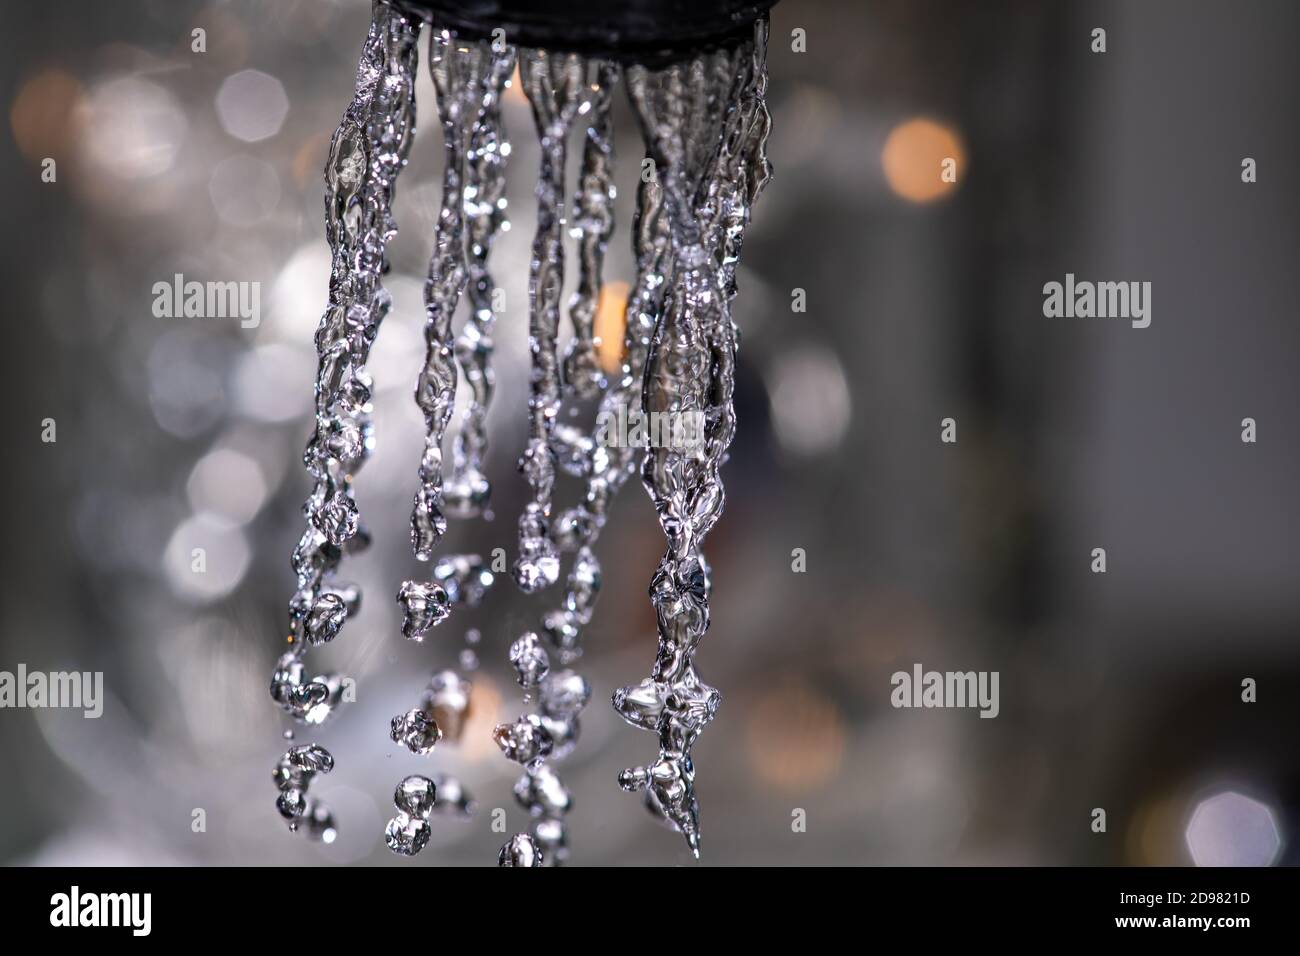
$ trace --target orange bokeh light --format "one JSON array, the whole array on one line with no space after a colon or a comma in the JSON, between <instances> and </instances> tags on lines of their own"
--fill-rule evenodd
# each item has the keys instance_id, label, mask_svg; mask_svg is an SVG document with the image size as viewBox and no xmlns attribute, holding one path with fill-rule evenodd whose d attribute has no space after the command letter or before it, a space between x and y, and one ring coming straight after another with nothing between
<instances>
[{"instance_id":1,"label":"orange bokeh light","mask_svg":"<svg viewBox=\"0 0 1300 956\"><path fill-rule=\"evenodd\" d=\"M840 710L833 701L801 680L791 679L761 697L752 708L747 725L747 751L751 765L757 777L766 783L790 791L808 791L825 785L840 772L845 745L846 729Z\"/></svg>"},{"instance_id":2,"label":"orange bokeh light","mask_svg":"<svg viewBox=\"0 0 1300 956\"><path fill-rule=\"evenodd\" d=\"M72 75L60 70L52 69L34 75L23 84L12 104L10 115L11 127L15 141L23 155L37 163L46 157L59 159L71 142L73 113L81 99L82 87Z\"/></svg>"},{"instance_id":3,"label":"orange bokeh light","mask_svg":"<svg viewBox=\"0 0 1300 956\"><path fill-rule=\"evenodd\" d=\"M616 281L604 285L601 290L597 312L594 318L593 336L595 340L598 361L605 374L615 374L621 367L624 355L625 311L630 289L628 282Z\"/></svg>"},{"instance_id":4,"label":"orange bokeh light","mask_svg":"<svg viewBox=\"0 0 1300 956\"><path fill-rule=\"evenodd\" d=\"M491 737L492 730L501 719L502 695L496 684L484 674L473 674L469 708L465 718L465 726L460 738L459 744L466 759L476 762L500 753Z\"/></svg>"},{"instance_id":5,"label":"orange bokeh light","mask_svg":"<svg viewBox=\"0 0 1300 956\"><path fill-rule=\"evenodd\" d=\"M927 203L951 193L962 180L967 165L964 146L956 130L931 119L919 117L901 123L890 132L881 154L882 169L890 189L897 195L910 202Z\"/></svg>"}]
</instances>

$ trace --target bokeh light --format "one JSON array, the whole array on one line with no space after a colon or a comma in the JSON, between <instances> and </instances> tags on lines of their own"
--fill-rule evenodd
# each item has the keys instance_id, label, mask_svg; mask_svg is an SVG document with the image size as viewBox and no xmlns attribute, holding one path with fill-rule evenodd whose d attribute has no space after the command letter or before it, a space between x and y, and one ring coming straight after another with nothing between
<instances>
[{"instance_id":1,"label":"bokeh light","mask_svg":"<svg viewBox=\"0 0 1300 956\"><path fill-rule=\"evenodd\" d=\"M607 282L601 289L597 311L594 320L593 334L597 351L597 359L604 372L611 375L617 373L621 367L624 356L624 339L626 324L625 310L630 290L629 284L624 281Z\"/></svg>"},{"instance_id":2,"label":"bokeh light","mask_svg":"<svg viewBox=\"0 0 1300 956\"><path fill-rule=\"evenodd\" d=\"M157 83L135 76L123 76L108 80L94 87L78 109L84 154L96 172L125 180L132 180L156 177L172 168L182 147L188 126L184 113L172 93Z\"/></svg>"},{"instance_id":3,"label":"bokeh light","mask_svg":"<svg viewBox=\"0 0 1300 956\"><path fill-rule=\"evenodd\" d=\"M55 69L39 72L23 83L14 99L10 113L10 124L14 139L23 155L33 162L62 155L69 144L72 120L82 95L82 87L75 77L64 71Z\"/></svg>"},{"instance_id":4,"label":"bokeh light","mask_svg":"<svg viewBox=\"0 0 1300 956\"><path fill-rule=\"evenodd\" d=\"M238 526L209 514L199 514L185 520L175 530L167 546L163 559L163 569L176 594L199 603L215 600L233 591L243 578L251 561L251 552L245 536Z\"/></svg>"},{"instance_id":5,"label":"bokeh light","mask_svg":"<svg viewBox=\"0 0 1300 956\"><path fill-rule=\"evenodd\" d=\"M193 468L187 484L187 493L192 507L198 512L207 512L240 524L245 523L255 516L265 502L267 487L258 463L243 453L227 448L218 448L201 458Z\"/></svg>"},{"instance_id":6,"label":"bokeh light","mask_svg":"<svg viewBox=\"0 0 1300 956\"><path fill-rule=\"evenodd\" d=\"M960 137L955 129L928 118L919 117L901 123L889 133L881 155L882 168L889 187L899 197L915 203L931 202L952 192L962 180L966 166L965 150ZM951 180L944 176L944 163L950 159L953 163Z\"/></svg>"},{"instance_id":7,"label":"bokeh light","mask_svg":"<svg viewBox=\"0 0 1300 956\"><path fill-rule=\"evenodd\" d=\"M1280 853L1282 841L1273 809L1258 800L1235 791L1225 791L1204 799L1196 807L1187 826L1186 841L1193 860L1197 866L1223 867L1228 866L1255 867L1272 865Z\"/></svg>"},{"instance_id":8,"label":"bokeh light","mask_svg":"<svg viewBox=\"0 0 1300 956\"><path fill-rule=\"evenodd\" d=\"M794 791L815 789L826 784L839 772L843 754L845 732L843 718L834 702L802 681L787 680L762 697L749 712L747 724L747 752L756 776L766 783Z\"/></svg>"},{"instance_id":9,"label":"bokeh light","mask_svg":"<svg viewBox=\"0 0 1300 956\"><path fill-rule=\"evenodd\" d=\"M834 352L819 345L801 345L778 356L769 373L768 384L774 427L781 446L795 456L811 456L828 452L839 444L848 427L851 415L851 398L842 365Z\"/></svg>"},{"instance_id":10,"label":"bokeh light","mask_svg":"<svg viewBox=\"0 0 1300 956\"><path fill-rule=\"evenodd\" d=\"M277 78L258 70L248 69L229 76L222 84L216 96L216 107L222 126L231 136L246 142L257 142L278 134L288 112L289 102L283 86Z\"/></svg>"}]
</instances>

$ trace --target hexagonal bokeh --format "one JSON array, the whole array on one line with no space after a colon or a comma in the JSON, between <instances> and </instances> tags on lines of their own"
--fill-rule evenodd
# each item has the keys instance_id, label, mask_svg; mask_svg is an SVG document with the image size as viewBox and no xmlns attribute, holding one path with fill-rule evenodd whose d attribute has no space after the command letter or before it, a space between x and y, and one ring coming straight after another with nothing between
<instances>
[{"instance_id":1,"label":"hexagonal bokeh","mask_svg":"<svg viewBox=\"0 0 1300 956\"><path fill-rule=\"evenodd\" d=\"M217 94L215 103L222 127L232 136L245 142L255 142L269 138L280 130L289 109L289 101L281 82L275 77L254 69L248 69L232 74L223 82Z\"/></svg>"},{"instance_id":2,"label":"hexagonal bokeh","mask_svg":"<svg viewBox=\"0 0 1300 956\"><path fill-rule=\"evenodd\" d=\"M1196 866L1269 866L1276 860L1281 850L1282 841L1273 810L1258 800L1234 791L1226 791L1204 799L1196 807L1187 826L1186 841Z\"/></svg>"}]
</instances>

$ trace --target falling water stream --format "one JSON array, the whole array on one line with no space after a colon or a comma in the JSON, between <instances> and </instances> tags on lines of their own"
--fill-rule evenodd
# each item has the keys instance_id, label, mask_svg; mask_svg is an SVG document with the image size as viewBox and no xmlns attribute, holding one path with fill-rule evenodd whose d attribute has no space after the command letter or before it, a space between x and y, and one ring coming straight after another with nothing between
<instances>
[{"instance_id":1,"label":"falling water stream","mask_svg":"<svg viewBox=\"0 0 1300 956\"><path fill-rule=\"evenodd\" d=\"M620 773L619 783L680 832L698 857L701 832L690 749L722 699L695 671L695 651L709 624L709 571L701 545L724 507L720 470L736 428L732 398L738 331L731 317L736 267L751 207L767 180L766 19L758 20L751 38L650 67L472 39L430 26L429 57L444 145L443 190L425 288L425 359L414 394L427 426L409 529L414 556L431 565L428 579L401 582L402 636L419 642L460 609L478 606L495 578L478 555L434 555L449 520L486 516L492 490L485 471L497 284L488 266L493 242L505 223L505 167L510 151L501 116L501 98L517 65L542 149L536 191L538 214L530 269L528 438L518 466L529 488L511 577L528 594L559 582L562 555L573 555L561 603L510 645L509 658L523 694L524 714L492 731L502 754L524 768L513 792L532 824L500 848L501 866L558 865L569 855L565 820L572 798L553 766L577 745L580 713L591 697L591 685L576 669L602 581L595 546L613 496L639 467L668 544L649 588L658 626L658 652L649 678L615 691L612 704L625 722L657 734L658 758ZM342 558L369 544L353 495L354 478L374 447L368 354L392 301L382 285L386 246L397 230L390 209L414 132L414 88L421 17L388 0L376 0L353 97L331 144L326 170L326 234L332 253L329 301L317 331L316 424L303 459L314 486L303 508L308 525L291 558L298 586L290 602L288 645L272 676L271 696L295 721L316 726L337 709L342 681L336 674L307 677L306 650L333 640L359 608L360 590L335 578ZM636 274L627 299L620 366L611 374L600 364L595 326L606 250L614 225L612 101L619 84L626 86L654 175L641 177L631 235ZM416 705L391 719L390 737L418 756L461 738L468 710L479 631L470 629L455 666L436 671ZM393 852L412 856L428 844L432 815L471 813L473 801L458 780L417 774L399 781L385 838ZM292 746L276 766L277 808L292 828L329 841L337 830L329 810L307 794L312 779L335 765L331 754L315 743ZM703 441L690 446L598 440L598 423L629 411L703 417ZM576 284L566 308L573 340L559 356L566 237L576 245ZM557 468L583 481L583 500L558 512L553 506ZM567 145L575 128L584 133L573 203L566 203ZM443 449L455 410L458 370L468 387L446 474ZM561 419L561 410L594 413L590 428ZM457 337L452 326L463 293L468 312Z\"/></svg>"},{"instance_id":2,"label":"falling water stream","mask_svg":"<svg viewBox=\"0 0 1300 956\"><path fill-rule=\"evenodd\" d=\"M764 101L766 21L758 22L753 43L704 54L657 71L635 66L627 72L630 94L659 174L669 223L673 264L667 293L652 336L644 374L642 401L646 414L703 412L705 429L703 447L684 453L671 446L647 447L641 477L653 500L668 547L651 581L650 594L657 617L659 648L650 678L615 691L614 707L629 724L658 734L660 755L653 764L625 769L618 780L625 790L646 792L650 805L682 832L695 856L700 855L699 811L690 749L719 706L721 694L700 679L694 667L695 650L709 626L710 574L701 547L726 501L719 473L735 430L733 395L737 331L730 314L735 266L753 202L771 174L764 152L770 121Z\"/></svg>"},{"instance_id":3,"label":"falling water stream","mask_svg":"<svg viewBox=\"0 0 1300 956\"><path fill-rule=\"evenodd\" d=\"M303 509L308 524L291 558L298 585L289 605L288 649L277 664L271 683L271 696L293 719L318 724L335 711L337 679L333 674L305 680L304 650L334 640L347 618L359 610L360 590L334 580L342 555L360 550L370 539L360 525L353 490L353 479L373 449L372 383L365 366L380 324L392 302L381 282L386 244L397 231L391 208L397 175L405 164L413 133L416 48L419 26L384 2L375 2L371 27L358 66L355 94L332 140L326 167L326 237L332 253L328 303L316 333L318 368L315 390L315 427L303 457L314 484ZM328 810L308 800L305 789L313 774L332 770L333 758L315 744L291 749L276 768L274 778L281 793L276 805L293 830L301 818L329 820ZM309 833L333 833L333 822L310 827Z\"/></svg>"},{"instance_id":4,"label":"falling water stream","mask_svg":"<svg viewBox=\"0 0 1300 956\"><path fill-rule=\"evenodd\" d=\"M549 430L543 446L530 445L520 465L525 474L535 475L534 446L545 452L548 490L527 506L521 525L520 564L530 557L533 514L550 515L555 466L580 476L590 471L596 447L591 436L576 427L556 423L565 393L578 400L594 398L607 384L597 358L593 321L601 287L601 268L613 222L611 96L619 74L612 64L532 51L521 70L543 148L538 194L539 214L530 279L532 314L530 346L534 359L531 411L543 407L545 415L531 417L532 439ZM552 671L549 656L536 633L528 631L510 646L510 660L528 703L536 702L536 710L497 730L494 737L505 755L526 767L513 791L532 820L529 834L519 834L501 850L501 865L560 865L568 858L565 818L573 801L553 766L577 746L580 713L590 700L591 686L571 665L578 660L580 628L588 622L600 582L600 568L587 542L594 539L594 527L583 505L566 511L549 529L545 544L558 576L560 552L578 550L568 579L563 607L545 616L542 627L565 668ZM554 352L565 258L559 237L567 140L576 117L589 115L571 231L579 246L579 281L568 308L574 336L561 367ZM533 580L527 573L517 583L529 591Z\"/></svg>"}]
</instances>

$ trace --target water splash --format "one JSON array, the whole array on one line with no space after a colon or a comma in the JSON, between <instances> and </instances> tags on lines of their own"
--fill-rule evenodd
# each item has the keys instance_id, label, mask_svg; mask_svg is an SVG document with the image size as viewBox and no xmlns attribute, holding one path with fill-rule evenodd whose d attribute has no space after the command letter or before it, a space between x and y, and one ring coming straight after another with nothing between
<instances>
[{"instance_id":1,"label":"water splash","mask_svg":"<svg viewBox=\"0 0 1300 956\"><path fill-rule=\"evenodd\" d=\"M419 706L391 719L390 738L416 756L429 755L444 738L454 744L461 740L469 710L472 688L469 682L456 671L448 669L434 674L421 696ZM406 856L416 855L426 845L430 834L429 822L431 813L454 817L467 817L473 813L474 801L464 786L454 777L440 775L436 781L419 775L406 777L399 785L394 800L400 813L388 823L384 839L392 852ZM423 802L427 791L429 807Z\"/></svg>"},{"instance_id":2,"label":"water splash","mask_svg":"<svg viewBox=\"0 0 1300 956\"><path fill-rule=\"evenodd\" d=\"M499 114L500 95L514 66L514 49L459 39L446 30L432 29L428 56L445 146L442 199L424 291L426 359L416 385L415 400L425 419L426 437L410 525L412 550L417 560L428 561L447 527L446 509L461 515L479 513L490 491L480 469L485 445L482 422L491 388L490 356L492 315L491 284L486 262L492 236L502 219L504 136ZM493 579L477 556L451 555L436 563L431 583L405 582L398 597L404 612L403 635L418 640L448 617L453 604L477 604ZM392 719L389 736L416 755L428 755L445 735L440 713L457 740L468 708L469 684L453 671L436 675L420 706ZM446 499L443 478L443 441L454 410L457 380L456 352L474 396L456 446L450 504ZM386 839L392 851L405 855L417 854L428 840L428 819L406 812L389 823ZM471 269L466 259L473 260L472 314L456 346L451 325ZM466 214L471 217L470 246L467 256L465 226Z\"/></svg>"},{"instance_id":3,"label":"water splash","mask_svg":"<svg viewBox=\"0 0 1300 956\"><path fill-rule=\"evenodd\" d=\"M586 130L572 232L578 242L579 279L568 309L574 335L564 359L564 385L574 398L591 399L608 390L610 383L599 362L593 321L601 293L603 261L614 226L613 141L612 98L621 73L613 63L598 63L589 99L590 120ZM590 620L601 583L600 565L591 546L603 521L603 499L598 501L589 493L585 502L560 514L552 535L561 551L577 551L567 582L563 606L543 617L543 628L566 662L578 657L580 632ZM590 432L568 425L557 425L552 438L552 449L562 469L585 479L605 469L609 450L594 439L595 421Z\"/></svg>"},{"instance_id":4,"label":"water splash","mask_svg":"<svg viewBox=\"0 0 1300 956\"><path fill-rule=\"evenodd\" d=\"M536 714L525 714L512 723L497 725L493 732L493 738L506 758L524 765L529 765L550 755L554 747L554 739L544 724L542 717Z\"/></svg>"},{"instance_id":5,"label":"water splash","mask_svg":"<svg viewBox=\"0 0 1300 956\"><path fill-rule=\"evenodd\" d=\"M557 342L564 271L562 224L568 136L583 101L585 62L578 54L561 54L531 49L522 56L521 73L524 90L531 105L541 147L541 162L537 189L538 219L530 266L529 346L532 363L529 405L529 439L518 466L529 483L532 495L519 520L519 553L513 570L517 585L528 594L554 584L559 574L559 556L550 537L549 524L555 475L554 453L550 444L560 403L561 387Z\"/></svg>"},{"instance_id":6,"label":"water splash","mask_svg":"<svg viewBox=\"0 0 1300 956\"><path fill-rule=\"evenodd\" d=\"M709 623L709 570L700 547L725 502L719 472L736 427L731 399L738 332L730 313L739 253L752 204L767 180L766 21L758 22L753 40L654 68L628 67L626 84L658 175L640 183L632 239L637 274L626 306L621 368L612 376L600 365L595 321L615 200L611 101L621 70L612 64L544 50L526 50L519 65L541 145L537 229L530 266L528 442L518 465L529 485L512 576L526 593L558 581L561 553L574 555L561 606L544 615L541 630L554 649L555 667L537 632L524 633L509 653L530 712L492 732L504 755L524 766L513 792L533 823L500 850L500 865L556 865L568 857L565 819L573 800L553 766L575 746L592 687L574 668L603 578L594 547L613 497L636 469L636 457L669 545L651 584L660 647L650 679L614 692L614 706L624 719L659 736L659 759L619 775L624 789L645 791L648 806L681 831L698 856L699 825L690 748L721 700L695 673L694 652ZM326 171L327 236L333 256L328 307L317 331L316 427L303 459L315 483L304 508L308 526L292 557L299 584L290 603L289 649L277 662L270 693L299 722L319 724L337 710L344 682L335 674L306 678L303 650L333 641L360 607L360 590L333 578L342 558L370 544L351 486L374 444L367 358L390 300L381 283L386 245L395 233L392 194L414 131L415 44L420 26L389 0L376 0L353 99L331 144ZM444 141L443 193L425 287L425 360L414 395L427 429L409 530L416 559L429 562L452 517L487 516L491 488L484 472L496 298L488 260L495 236L505 228L505 164L509 151L499 106L517 56L504 44L468 40L434 27L429 58ZM405 638L420 641L458 606L477 607L494 578L477 555L446 555L434 563L429 581L406 580L398 592ZM557 421L565 401L597 406L597 423L637 405L647 413L701 412L706 424L703 445L690 451L598 441L595 430ZM418 756L462 737L472 688L461 671L436 672L416 707L391 719L390 736ZM415 776L399 783L385 839L394 852L412 856L427 844L430 814L467 815L474 802L455 778ZM336 831L329 810L305 795L311 777L333 767L328 752L314 744L292 748L277 767L278 807L293 828L330 840ZM567 227L577 246L577 282L567 308L574 336L561 362L557 349ZM587 120L572 222L565 219L566 142L579 116ZM557 467L586 482L581 503L552 514ZM458 368L469 396L444 477L443 444L455 407ZM470 628L458 661L464 672L477 667L478 632ZM470 315L456 338L451 321L466 288Z\"/></svg>"},{"instance_id":7,"label":"water splash","mask_svg":"<svg viewBox=\"0 0 1300 956\"><path fill-rule=\"evenodd\" d=\"M419 470L419 483L411 520L411 545L418 560L428 561L437 542L446 530L442 481L443 437L454 408L457 378L452 322L467 276L464 233L466 158L471 130L482 125L486 111L484 91L493 78L497 59L483 44L458 40L445 30L433 30L430 41L430 69L436 92L445 150L441 208L436 225L434 245L424 289L426 358L414 395L426 422L426 446Z\"/></svg>"},{"instance_id":8,"label":"water splash","mask_svg":"<svg viewBox=\"0 0 1300 956\"><path fill-rule=\"evenodd\" d=\"M442 738L442 732L436 720L419 708L414 708L405 714L394 717L391 722L390 734L392 741L403 744L412 754L422 755L430 753Z\"/></svg>"},{"instance_id":9,"label":"water splash","mask_svg":"<svg viewBox=\"0 0 1300 956\"><path fill-rule=\"evenodd\" d=\"M563 606L550 612L544 617L543 626L550 639L566 658L575 658L580 652L579 643L582 629L590 622L602 582L600 565L593 550L584 543L579 549L566 582L566 591ZM585 536L595 540L594 523Z\"/></svg>"},{"instance_id":10,"label":"water splash","mask_svg":"<svg viewBox=\"0 0 1300 956\"><path fill-rule=\"evenodd\" d=\"M542 144L542 172L538 189L539 221L532 259L530 331L533 387L530 402L530 441L521 464L535 494L521 519L521 549L515 578L525 591L539 590L559 577L559 551L579 551L569 575L564 606L543 618L544 629L566 664L578 656L579 630L588 623L600 583L599 563L586 543L593 535L593 524L584 508L568 509L552 527L547 525L557 464L571 474L586 475L600 451L589 433L555 421L566 394L580 400L593 398L609 385L598 360L593 321L601 289L601 271L614 220L612 96L619 79L619 67L602 61L588 62L577 56L554 57L539 50L525 57L525 84ZM533 865L561 865L568 857L565 817L571 804L567 790L547 759L560 760L575 747L579 732L578 715L591 693L570 697L567 706L552 709L547 692L551 662L536 632L527 632L512 644L509 657L528 705L540 687L537 711L496 729L494 737L506 756L525 765L514 789L517 802L531 816L531 840L522 834L502 852L501 866L523 852ZM574 335L561 366L555 348L563 274L562 193L567 158L564 141L578 116L589 116L570 233L578 242L578 280L568 308ZM566 670L568 676L586 686L580 676Z\"/></svg>"},{"instance_id":11,"label":"water splash","mask_svg":"<svg viewBox=\"0 0 1300 956\"><path fill-rule=\"evenodd\" d=\"M429 630L443 622L450 615L450 599L445 589L437 583L426 583L410 580L403 583L397 595L397 602L403 613L402 633L406 639L421 642Z\"/></svg>"},{"instance_id":12,"label":"water splash","mask_svg":"<svg viewBox=\"0 0 1300 956\"><path fill-rule=\"evenodd\" d=\"M397 230L391 211L396 177L405 165L414 128L414 73L419 25L387 3L375 2L371 26L358 65L354 95L332 140L325 169L326 236L332 254L328 302L315 336L319 364L315 387L315 427L302 459L314 483L303 509L308 524L291 558L297 586L289 605L289 651L278 660L271 682L271 696L293 719L318 724L335 711L340 681L332 674L305 681L302 655L306 647L333 641L359 606L360 590L332 579L344 554L361 551L371 539L361 524L353 492L353 480L374 446L371 412L372 381L366 369L370 348L392 301L381 283L386 246ZM336 828L327 810L304 803L302 783L333 766L300 767L302 748L293 748L277 770L282 814L288 812L293 830L299 818L307 818L309 834L332 838Z\"/></svg>"},{"instance_id":13,"label":"water splash","mask_svg":"<svg viewBox=\"0 0 1300 956\"><path fill-rule=\"evenodd\" d=\"M311 782L318 774L330 773L335 763L329 751L317 744L293 746L282 756L273 773L273 780L280 792L275 806L291 831L297 831L305 821L307 834L312 838L326 843L333 842L337 832L332 814L326 805L309 797L307 792Z\"/></svg>"},{"instance_id":14,"label":"water splash","mask_svg":"<svg viewBox=\"0 0 1300 956\"><path fill-rule=\"evenodd\" d=\"M518 683L527 691L536 687L549 671L549 659L536 634L532 632L527 632L512 644L509 651L509 660L516 672Z\"/></svg>"},{"instance_id":15,"label":"water splash","mask_svg":"<svg viewBox=\"0 0 1300 956\"><path fill-rule=\"evenodd\" d=\"M719 708L721 693L699 679L693 658L709 624L710 573L701 549L726 500L719 473L736 428L732 396L737 335L730 313L735 266L752 204L771 173L764 153L770 118L765 107L767 22L757 23L753 40L730 50L712 51L658 70L636 67L627 71L630 94L658 172L669 217L673 264L668 294L654 330L644 372L643 409L647 414L703 413L705 425L703 445L687 452L670 446L647 448L641 476L669 545L652 579L650 594L658 625L659 649L650 678L614 692L613 707L629 724L657 733L660 753L652 764L624 769L618 781L626 791L644 791L648 806L682 832L694 856L700 852L699 807L695 792L691 746Z\"/></svg>"},{"instance_id":16,"label":"water splash","mask_svg":"<svg viewBox=\"0 0 1300 956\"><path fill-rule=\"evenodd\" d=\"M503 867L539 867L544 865L543 853L531 837L525 834L520 834L515 836L501 848L498 859L498 866Z\"/></svg>"},{"instance_id":17,"label":"water splash","mask_svg":"<svg viewBox=\"0 0 1300 956\"><path fill-rule=\"evenodd\" d=\"M605 523L609 505L627 479L635 472L636 454L643 446L620 442L596 442L596 423L616 419L620 411L640 402L645 360L657 317L661 310L671 259L671 245L662 203L662 191L656 179L644 178L639 186L632 238L636 275L625 309L621 367L618 375L607 380L590 435L576 428L556 431L569 453L560 459L571 463L568 471L587 480L583 502L558 516L556 538L563 550L577 550L567 583L563 606L546 614L542 626L552 642L569 661L579 655L581 630L590 622L602 582L601 569L592 547Z\"/></svg>"},{"instance_id":18,"label":"water splash","mask_svg":"<svg viewBox=\"0 0 1300 956\"><path fill-rule=\"evenodd\" d=\"M469 400L453 445L453 472L444 485L444 499L450 512L459 517L476 517L483 513L490 500L491 486L482 469L488 441L486 421L495 385L491 364L496 307L496 285L487 264L495 236L506 229L505 166L511 151L500 110L502 91L508 86L515 62L514 48L493 46L489 75L482 91L481 109L471 132L466 160L466 181L463 197L467 234L469 316L455 345L455 354L469 391Z\"/></svg>"},{"instance_id":19,"label":"water splash","mask_svg":"<svg viewBox=\"0 0 1300 956\"><path fill-rule=\"evenodd\" d=\"M386 843L395 854L412 856L420 852L428 842L431 831L429 820L436 803L436 784L430 779L420 775L411 775L403 779L398 785L394 794L394 803L398 811L397 815L388 822L385 832Z\"/></svg>"},{"instance_id":20,"label":"water splash","mask_svg":"<svg viewBox=\"0 0 1300 956\"><path fill-rule=\"evenodd\" d=\"M596 65L596 75L585 104L592 117L587 127L578 188L574 204L576 216L570 231L578 241L579 282L568 306L574 334L563 363L564 384L581 398L594 398L603 386L605 377L598 359L594 334L594 318L600 295L603 263L609 239L614 227L613 204L617 194L613 184L613 124L611 108L613 92L618 83L619 69L612 63L601 62Z\"/></svg>"}]
</instances>

